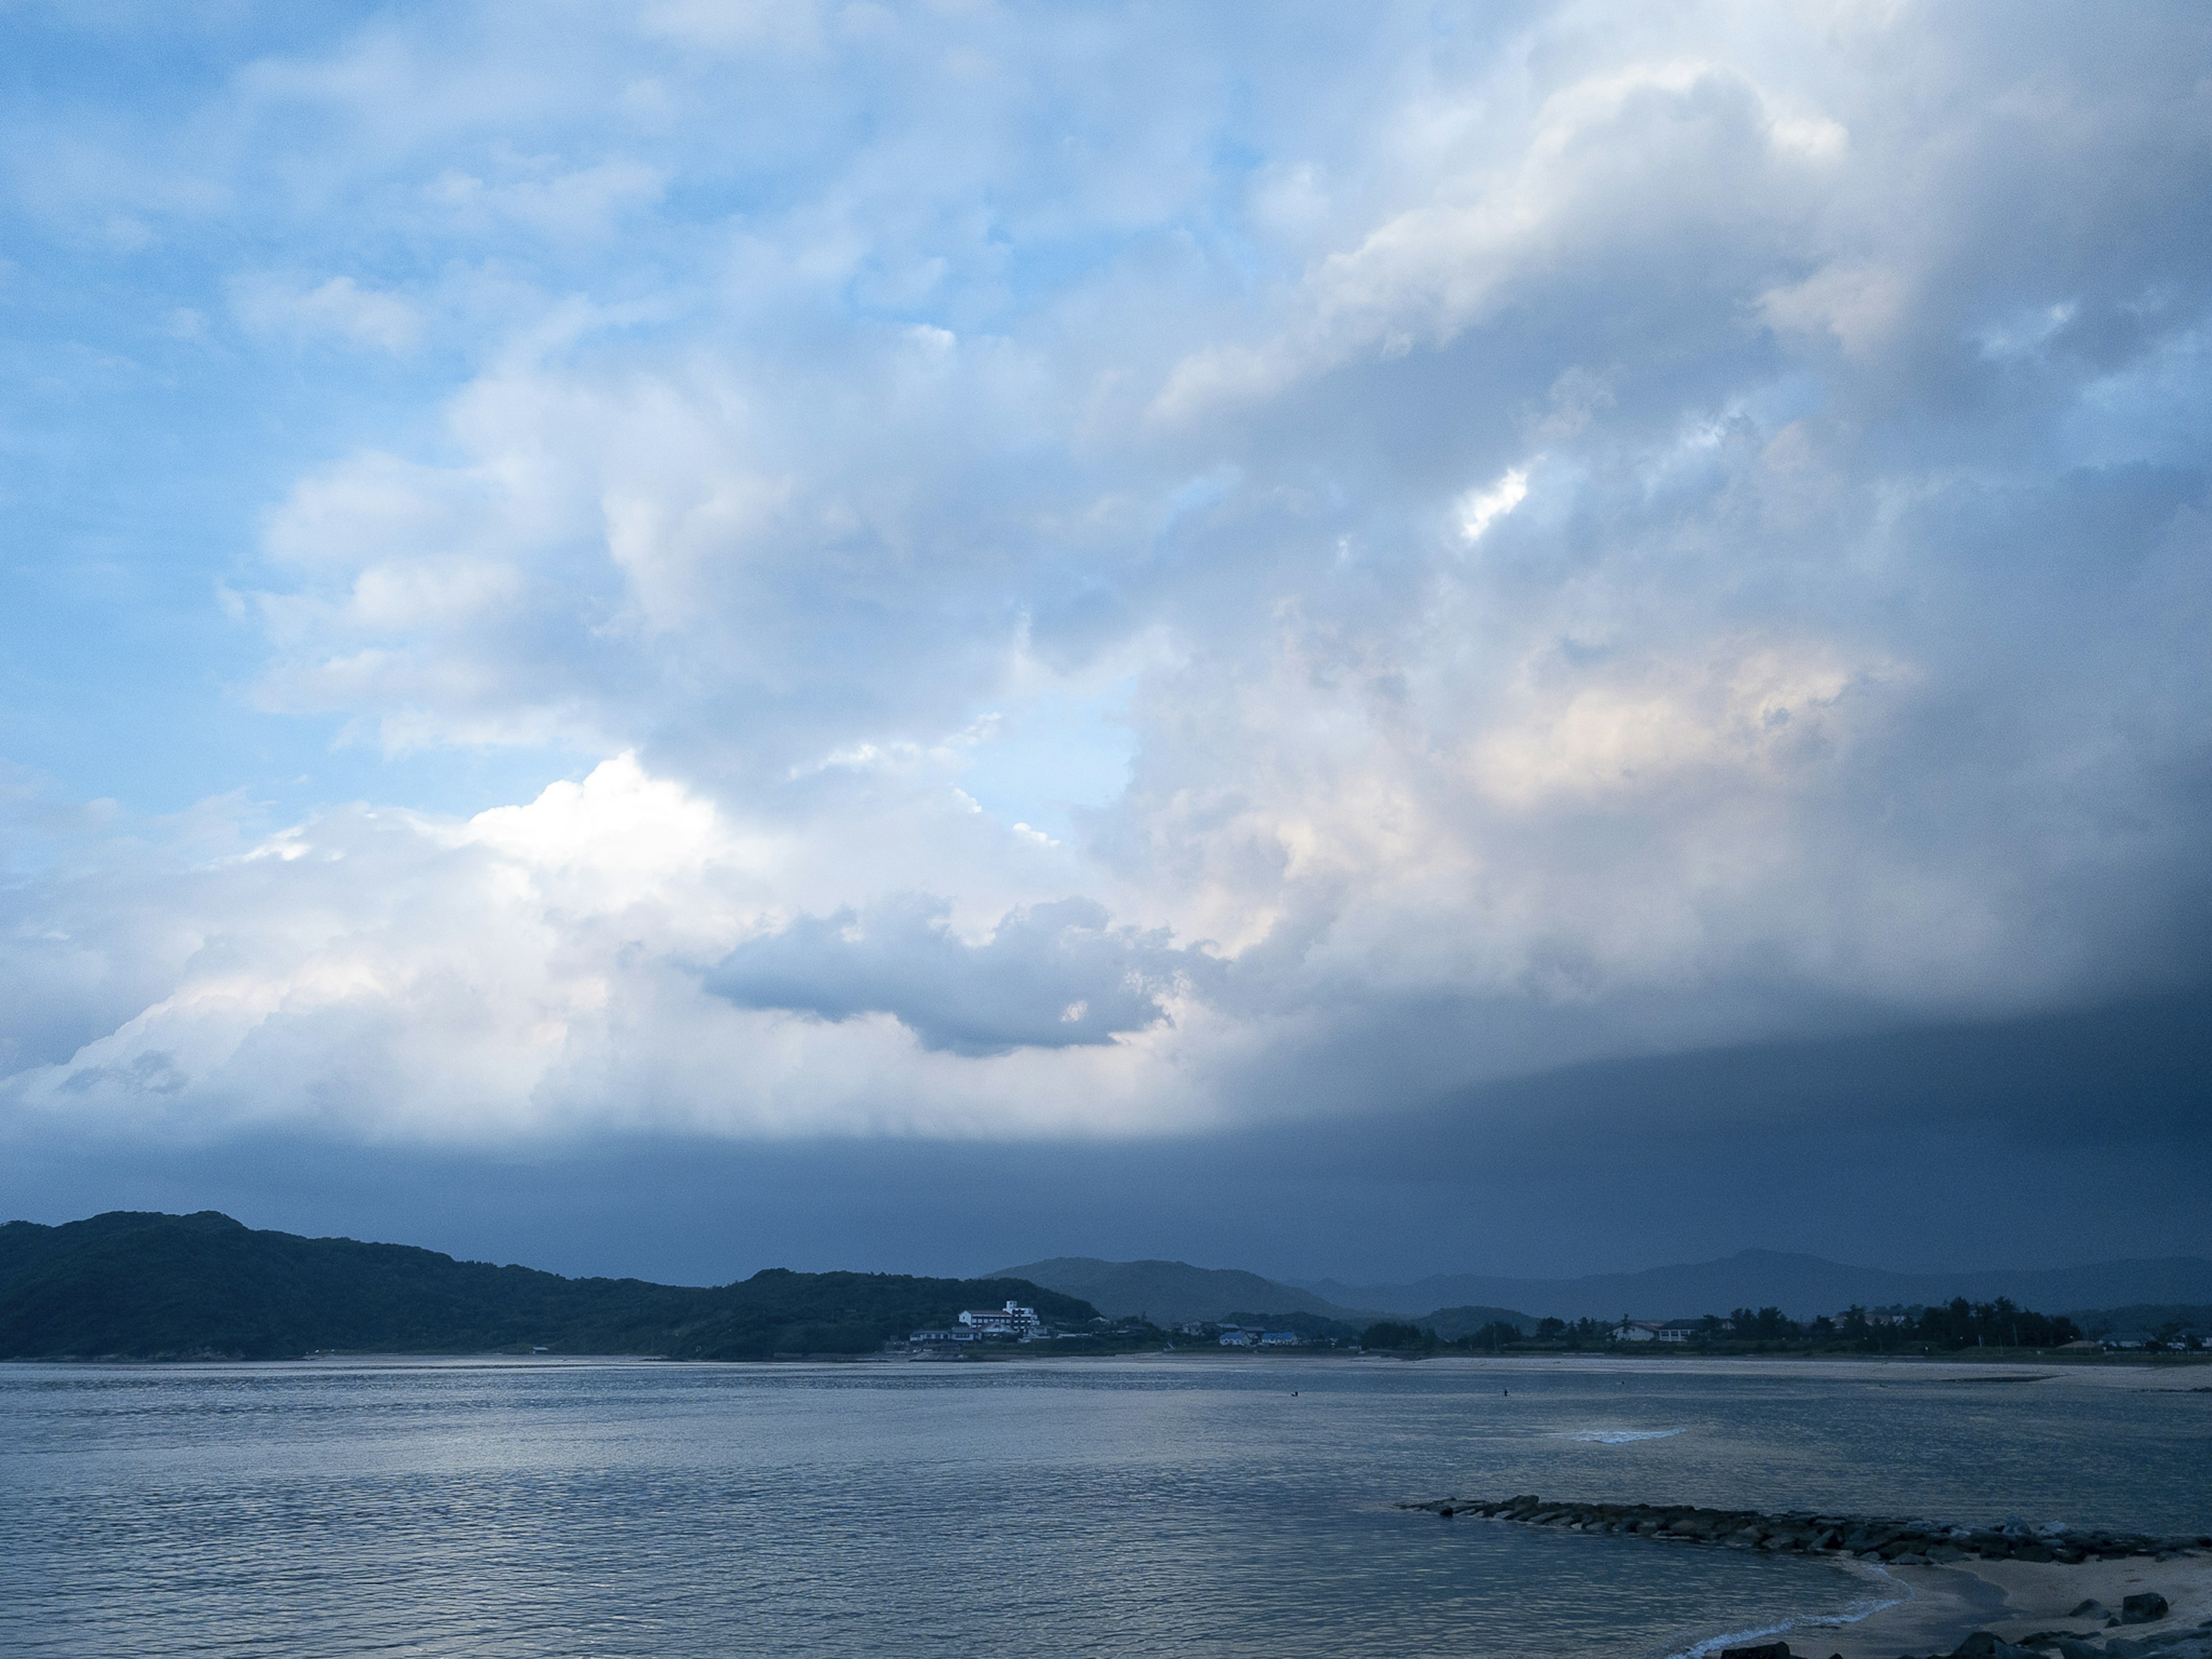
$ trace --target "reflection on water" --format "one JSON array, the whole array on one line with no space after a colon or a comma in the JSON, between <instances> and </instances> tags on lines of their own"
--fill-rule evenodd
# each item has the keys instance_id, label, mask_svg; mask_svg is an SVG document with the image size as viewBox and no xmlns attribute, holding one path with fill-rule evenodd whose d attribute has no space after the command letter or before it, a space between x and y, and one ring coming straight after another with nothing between
<instances>
[{"instance_id":1,"label":"reflection on water","mask_svg":"<svg viewBox=\"0 0 2212 1659\"><path fill-rule=\"evenodd\" d=\"M1198 1362L746 1367L447 1362L181 1368L0 1367L0 1623L10 1652L534 1656L1062 1652L1147 1655L1179 1644L1230 1654L1648 1655L1881 1599L1883 1586L1833 1565L1407 1515L1400 1498L1513 1492L1775 1509L1819 1506L1982 1520L2016 1516L2169 1530L2212 1526L2212 1397L2046 1384L2003 1390L1769 1375L1729 1376L1231 1358Z\"/></svg>"}]
</instances>

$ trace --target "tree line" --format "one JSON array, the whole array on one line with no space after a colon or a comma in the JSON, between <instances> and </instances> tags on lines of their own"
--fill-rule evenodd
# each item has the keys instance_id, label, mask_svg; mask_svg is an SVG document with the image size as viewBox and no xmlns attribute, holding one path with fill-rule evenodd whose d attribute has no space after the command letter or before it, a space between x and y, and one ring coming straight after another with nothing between
<instances>
[{"instance_id":1,"label":"tree line","mask_svg":"<svg viewBox=\"0 0 2212 1659\"><path fill-rule=\"evenodd\" d=\"M1947 1304L1888 1314L1856 1304L1840 1315L1794 1322L1775 1306L1734 1309L1729 1316L1708 1315L1698 1322L1686 1345L1704 1348L1785 1346L1814 1350L1884 1352L1911 1349L1955 1351L1973 1347L2051 1348L2078 1340L2083 1334L2073 1320L2020 1307L2005 1297L1978 1304L1960 1297ZM1494 1321L1455 1339L1441 1338L1433 1328L1410 1322L1376 1322L1361 1334L1362 1347L1397 1351L1502 1352L1510 1350L1587 1350L1619 1345L1618 1331L1628 1322L1605 1322L1586 1317L1571 1322L1546 1317L1531 1332L1508 1322Z\"/></svg>"}]
</instances>

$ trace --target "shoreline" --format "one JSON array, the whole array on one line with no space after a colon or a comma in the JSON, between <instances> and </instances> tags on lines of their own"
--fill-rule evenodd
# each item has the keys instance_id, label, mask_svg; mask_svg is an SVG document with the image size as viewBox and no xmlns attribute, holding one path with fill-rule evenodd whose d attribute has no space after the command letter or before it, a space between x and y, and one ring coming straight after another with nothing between
<instances>
[{"instance_id":1,"label":"shoreline","mask_svg":"<svg viewBox=\"0 0 2212 1659\"><path fill-rule=\"evenodd\" d=\"M1974 1559L1939 1565L1887 1567L1880 1571L1909 1595L1850 1624L1824 1627L1820 1643L1843 1659L1898 1659L1899 1655L1951 1653L1966 1637L1983 1630L2009 1644L2062 1635L2098 1648L2111 1641L2160 1642L2212 1622L2212 1555L2198 1553L2165 1558L2122 1557L2074 1564ZM2116 1612L2128 1595L2154 1591L2166 1598L2169 1611L2155 1621L2108 1627L2103 1615L2073 1617L2073 1608L2090 1599Z\"/></svg>"},{"instance_id":2,"label":"shoreline","mask_svg":"<svg viewBox=\"0 0 2212 1659\"><path fill-rule=\"evenodd\" d=\"M2080 1384L2148 1390L2212 1394L2212 1355L2057 1358L2030 1357L1974 1358L1887 1355L1678 1355L1674 1354L1434 1355L1411 1359L1395 1354L1293 1350L1267 1352L1196 1348L1085 1354L1018 1351L949 1356L877 1352L720 1359L675 1358L647 1352L553 1352L526 1354L507 1350L329 1351L288 1356L42 1356L0 1358L0 1367L250 1367L415 1363L559 1363L738 1367L923 1364L950 1367L1013 1364L1059 1366L1101 1364L1394 1366L1406 1364L1510 1376L1563 1373L1790 1376L1867 1382L1875 1386L1914 1382L2023 1386Z\"/></svg>"},{"instance_id":3,"label":"shoreline","mask_svg":"<svg viewBox=\"0 0 2212 1659\"><path fill-rule=\"evenodd\" d=\"M1917 1519L1551 1500L1528 1495L1504 1500L1437 1499L1400 1504L1406 1510L1513 1525L1814 1559L1864 1577L1874 1594L1842 1613L1810 1615L1708 1637L1671 1659L1784 1658L1789 1636L1798 1632L1811 1659L1895 1659L1919 1654L1979 1659L2025 1659L2056 1650L2059 1659L2154 1659L2170 1647L2192 1659L2212 1654L2212 1534L2154 1535L2052 1525L1957 1526Z\"/></svg>"},{"instance_id":4,"label":"shoreline","mask_svg":"<svg viewBox=\"0 0 2212 1659\"><path fill-rule=\"evenodd\" d=\"M1863 1610L1808 1615L1713 1635L1667 1656L1670 1659L1712 1659L1743 1647L1778 1642L1787 1645L1790 1636L1810 1631L1832 1632L1855 1630L1914 1601L1916 1593L1883 1568L1851 1562L1832 1563L1843 1570L1855 1571L1876 1589ZM1828 1645L1832 1659L1875 1659L1875 1651L1842 1653L1825 1633L1817 1643L1806 1642L1805 1659L1814 1659L1812 1648ZM1885 1639L1875 1642L1882 1659L1897 1659L1888 1652Z\"/></svg>"}]
</instances>

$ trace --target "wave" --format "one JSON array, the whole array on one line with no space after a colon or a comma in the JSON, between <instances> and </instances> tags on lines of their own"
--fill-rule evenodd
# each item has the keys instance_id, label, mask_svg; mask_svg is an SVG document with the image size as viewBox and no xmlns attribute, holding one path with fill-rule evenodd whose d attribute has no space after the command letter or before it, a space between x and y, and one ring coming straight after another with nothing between
<instances>
[{"instance_id":1,"label":"wave","mask_svg":"<svg viewBox=\"0 0 2212 1659\"><path fill-rule=\"evenodd\" d=\"M1627 1443L1669 1437L1686 1432L1681 1427L1661 1430L1591 1429L1555 1432L1552 1437L1582 1443L1612 1444Z\"/></svg>"},{"instance_id":2,"label":"wave","mask_svg":"<svg viewBox=\"0 0 2212 1659\"><path fill-rule=\"evenodd\" d=\"M1872 1615L1914 1599L1912 1589L1877 1566L1861 1563L1858 1570L1881 1582L1882 1590L1869 1597L1851 1603L1838 1613L1787 1619L1770 1625L1716 1635L1668 1656L1668 1659L1704 1659L1727 1648L1782 1635L1799 1627L1836 1627L1858 1623Z\"/></svg>"}]
</instances>

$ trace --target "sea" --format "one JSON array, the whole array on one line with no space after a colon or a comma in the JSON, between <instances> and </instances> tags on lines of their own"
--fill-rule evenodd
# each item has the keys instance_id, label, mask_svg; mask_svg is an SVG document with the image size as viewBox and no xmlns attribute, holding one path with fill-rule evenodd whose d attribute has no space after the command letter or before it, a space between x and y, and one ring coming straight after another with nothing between
<instances>
[{"instance_id":1,"label":"sea","mask_svg":"<svg viewBox=\"0 0 2212 1659\"><path fill-rule=\"evenodd\" d=\"M2212 1529L2212 1396L2148 1371L2081 1373L1855 1364L1340 1360L1254 1355L1090 1361L735 1364L430 1358L212 1365L0 1365L0 1649L11 1655L529 1656L938 1655L1617 1656L1699 1655L1745 1632L1785 1631L1798 1651L1899 1592L1872 1568L1408 1513L1401 1501L1510 1494L2101 1525L2156 1531Z\"/></svg>"}]
</instances>

